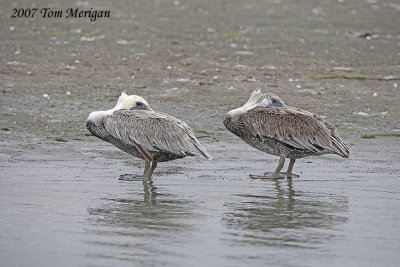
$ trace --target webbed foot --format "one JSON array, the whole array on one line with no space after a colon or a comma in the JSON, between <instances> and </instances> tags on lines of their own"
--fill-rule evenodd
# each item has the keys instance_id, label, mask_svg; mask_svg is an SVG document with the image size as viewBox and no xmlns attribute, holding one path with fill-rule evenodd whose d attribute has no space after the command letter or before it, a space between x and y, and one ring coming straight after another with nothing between
<instances>
[{"instance_id":1,"label":"webbed foot","mask_svg":"<svg viewBox=\"0 0 400 267\"><path fill-rule=\"evenodd\" d=\"M279 173L278 174L266 172L265 171L264 175L255 175L249 174L250 178L255 179L284 179L286 177L285 174Z\"/></svg>"},{"instance_id":2,"label":"webbed foot","mask_svg":"<svg viewBox=\"0 0 400 267\"><path fill-rule=\"evenodd\" d=\"M120 174L119 180L124 181L130 181L141 180L143 179L143 175L127 174L122 174L121 176Z\"/></svg>"}]
</instances>

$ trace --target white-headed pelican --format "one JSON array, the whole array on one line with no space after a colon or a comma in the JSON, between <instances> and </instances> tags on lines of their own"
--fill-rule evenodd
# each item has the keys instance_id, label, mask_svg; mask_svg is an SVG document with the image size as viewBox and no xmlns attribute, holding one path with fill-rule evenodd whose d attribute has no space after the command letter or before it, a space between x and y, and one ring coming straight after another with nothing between
<instances>
[{"instance_id":1,"label":"white-headed pelican","mask_svg":"<svg viewBox=\"0 0 400 267\"><path fill-rule=\"evenodd\" d=\"M223 122L227 129L239 137L244 141L253 147L264 152L275 155L280 157L279 164L272 176L268 176L267 173L262 176L255 176L251 175L252 178L278 178L283 167L286 158L290 159L289 165L286 174L289 179L294 175L292 172L295 160L301 158L313 155L332 154L336 154L345 158L349 158L349 148L343 142L337 133L334 125L320 117L310 112L296 108L286 106L282 100L274 94L270 93L262 94L260 89L253 91L249 99L243 106L228 112Z\"/></svg>"},{"instance_id":2,"label":"white-headed pelican","mask_svg":"<svg viewBox=\"0 0 400 267\"><path fill-rule=\"evenodd\" d=\"M146 100L139 96L135 95L128 95L124 92L122 92L115 107L106 111L97 111L91 112L87 120L86 125L89 131L97 137L105 141L134 156L145 160L145 166L143 179L150 179L158 162L163 162L185 157L199 155L210 158L210 156L202 145L198 141L190 127L184 122L170 115L152 110Z\"/></svg>"}]
</instances>

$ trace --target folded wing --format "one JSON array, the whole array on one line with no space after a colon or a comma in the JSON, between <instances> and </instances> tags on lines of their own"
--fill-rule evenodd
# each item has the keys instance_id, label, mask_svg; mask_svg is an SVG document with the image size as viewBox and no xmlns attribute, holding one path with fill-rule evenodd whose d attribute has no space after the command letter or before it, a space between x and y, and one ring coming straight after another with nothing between
<instances>
[{"instance_id":1,"label":"folded wing","mask_svg":"<svg viewBox=\"0 0 400 267\"><path fill-rule=\"evenodd\" d=\"M103 123L105 128L111 135L129 145L140 145L150 152L181 153L188 155L201 155L207 158L211 157L204 148L198 141L190 127L184 122L167 114L157 112L142 110L124 110L116 112L112 115L104 118Z\"/></svg>"},{"instance_id":2,"label":"folded wing","mask_svg":"<svg viewBox=\"0 0 400 267\"><path fill-rule=\"evenodd\" d=\"M247 123L249 128L253 130L253 134L260 136L261 138L266 137L273 138L285 144L298 149L302 149L311 151L315 153L319 153L324 151L337 154L343 157L349 157L349 149L342 141L338 135L334 126L316 115L312 113L298 109L290 108L285 109L275 108L268 108L258 107L249 111L243 115L243 122Z\"/></svg>"}]
</instances>

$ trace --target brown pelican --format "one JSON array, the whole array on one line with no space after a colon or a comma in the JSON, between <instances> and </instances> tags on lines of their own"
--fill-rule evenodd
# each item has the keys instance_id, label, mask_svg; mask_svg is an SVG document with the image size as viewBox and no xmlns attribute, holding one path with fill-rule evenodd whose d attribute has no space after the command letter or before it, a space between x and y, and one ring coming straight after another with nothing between
<instances>
[{"instance_id":1,"label":"brown pelican","mask_svg":"<svg viewBox=\"0 0 400 267\"><path fill-rule=\"evenodd\" d=\"M248 101L241 107L228 112L223 122L226 128L251 146L264 152L275 155L280 157L278 166L272 176L265 174L262 176L249 175L253 178L280 178L280 172L284 165L285 158L291 159L286 173L287 179L296 176L292 172L295 160L301 158L313 155L332 154L336 154L345 158L349 158L349 149L342 141L337 133L334 125L320 117L310 112L297 108L286 106L282 100L274 94L270 93L262 94L260 89L253 91Z\"/></svg>"},{"instance_id":2,"label":"brown pelican","mask_svg":"<svg viewBox=\"0 0 400 267\"><path fill-rule=\"evenodd\" d=\"M145 167L143 177L146 180L151 177L158 162L163 162L185 157L190 156L200 155L207 158L211 158L205 149L198 141L190 127L184 122L167 114L155 111L151 109L147 101L141 97L136 95L128 95L124 92L122 92L115 107L106 111L95 111L90 113L87 120L86 125L89 131L97 137L105 141L134 156L145 160Z\"/></svg>"}]
</instances>

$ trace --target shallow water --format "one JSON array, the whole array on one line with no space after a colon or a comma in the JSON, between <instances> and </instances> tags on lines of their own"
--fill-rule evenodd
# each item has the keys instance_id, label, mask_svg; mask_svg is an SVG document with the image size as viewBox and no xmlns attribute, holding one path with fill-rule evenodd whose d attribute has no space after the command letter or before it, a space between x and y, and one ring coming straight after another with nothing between
<instances>
[{"instance_id":1,"label":"shallow water","mask_svg":"<svg viewBox=\"0 0 400 267\"><path fill-rule=\"evenodd\" d=\"M396 150L397 138L384 138L371 141L359 141L354 144L352 157L348 160L332 157L308 158L298 162L294 169L302 171L300 178L292 180L250 180L248 173L259 173L278 164L276 158L260 153L239 143L205 144L216 159L210 161L191 158L159 165L152 182L144 184L131 174L142 172L140 161L127 157L112 147L99 141L58 143L37 140L25 145L4 141L1 154L0 205L0 257L4 266L55 266L90 266L296 266L398 266L400 262L398 251L400 244L400 207L399 155Z\"/></svg>"}]
</instances>

